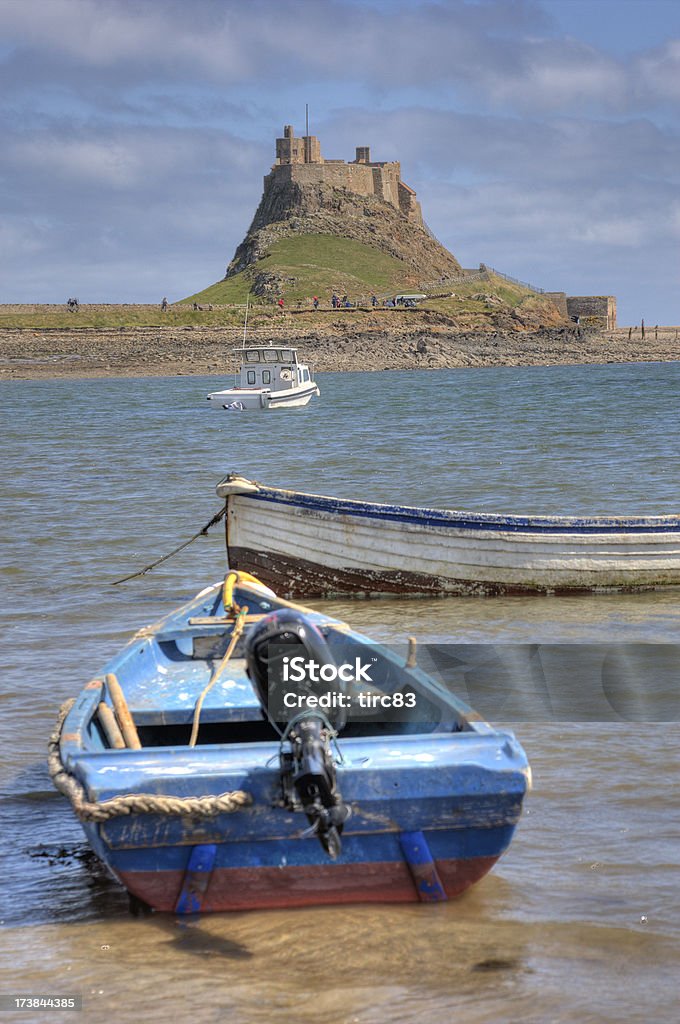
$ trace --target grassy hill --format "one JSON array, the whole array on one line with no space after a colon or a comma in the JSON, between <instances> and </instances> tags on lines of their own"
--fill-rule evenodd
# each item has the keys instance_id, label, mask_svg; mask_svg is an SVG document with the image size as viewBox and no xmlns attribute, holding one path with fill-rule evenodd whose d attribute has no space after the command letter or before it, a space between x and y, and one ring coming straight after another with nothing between
<instances>
[{"instance_id":1,"label":"grassy hill","mask_svg":"<svg viewBox=\"0 0 680 1024\"><path fill-rule=\"evenodd\" d=\"M279 297L284 297L286 310L310 309L312 296L318 296L322 307L328 307L333 292L363 306L369 306L372 293L381 299L403 292L420 291L423 285L404 262L356 240L336 236L311 234L285 237L275 241L266 255L248 268L187 298L183 302L215 305L245 302L246 296L262 309L271 308ZM543 322L548 326L557 326L561 320L551 302L533 291L488 271L483 275L427 288L429 298L417 307L424 315L428 310L454 327L483 328L495 323L501 328L513 327L513 314L538 326Z\"/></svg>"},{"instance_id":2,"label":"grassy hill","mask_svg":"<svg viewBox=\"0 0 680 1024\"><path fill-rule=\"evenodd\" d=\"M347 294L352 301L368 300L373 292L379 297L415 289L418 283L410 268L401 261L356 240L331 235L309 234L282 238L274 242L268 254L244 271L215 284L181 301L218 304L244 302L248 292L256 301L259 296L275 300L282 295L287 304L303 302L316 294L325 303L334 291L340 296Z\"/></svg>"}]
</instances>

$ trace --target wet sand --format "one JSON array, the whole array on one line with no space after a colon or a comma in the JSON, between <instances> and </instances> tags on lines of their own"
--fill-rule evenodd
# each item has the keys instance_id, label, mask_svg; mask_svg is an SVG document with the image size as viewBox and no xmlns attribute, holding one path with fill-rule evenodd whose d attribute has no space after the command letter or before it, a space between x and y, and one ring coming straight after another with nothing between
<instances>
[{"instance_id":1,"label":"wet sand","mask_svg":"<svg viewBox=\"0 0 680 1024\"><path fill-rule=\"evenodd\" d=\"M362 371L396 369L431 369L507 365L512 366L663 361L680 359L679 328L671 327L648 330L643 340L638 329L623 328L604 333L570 326L532 331L456 331L423 314L402 316L386 322L384 317L347 318L323 325L297 322L292 316L276 326L253 329L248 338L251 343L296 344L300 350L300 358L312 364L316 371ZM237 358L230 353L242 344L241 328L212 326L143 326L112 328L0 328L0 379L19 380L71 378L204 375L237 371Z\"/></svg>"}]
</instances>

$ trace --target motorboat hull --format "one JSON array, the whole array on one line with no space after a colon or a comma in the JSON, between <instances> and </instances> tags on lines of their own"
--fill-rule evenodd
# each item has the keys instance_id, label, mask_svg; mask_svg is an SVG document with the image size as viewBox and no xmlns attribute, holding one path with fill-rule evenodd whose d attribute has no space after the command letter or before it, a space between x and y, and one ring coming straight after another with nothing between
<instances>
[{"instance_id":1,"label":"motorboat hull","mask_svg":"<svg viewBox=\"0 0 680 1024\"><path fill-rule=\"evenodd\" d=\"M232 388L210 394L208 399L214 407L228 411L264 411L282 408L302 407L307 405L311 399L320 393L317 385L294 388L275 392L266 389L256 389L250 390L239 388Z\"/></svg>"}]
</instances>

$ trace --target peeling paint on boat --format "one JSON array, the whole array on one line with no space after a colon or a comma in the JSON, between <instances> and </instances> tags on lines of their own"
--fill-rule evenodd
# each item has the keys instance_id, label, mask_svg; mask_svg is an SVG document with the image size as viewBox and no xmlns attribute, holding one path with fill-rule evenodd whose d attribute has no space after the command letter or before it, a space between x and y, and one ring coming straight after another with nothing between
<instances>
[{"instance_id":1,"label":"peeling paint on boat","mask_svg":"<svg viewBox=\"0 0 680 1024\"><path fill-rule=\"evenodd\" d=\"M256 485L258 490L241 494L237 477L232 491L223 483L217 490L228 502L226 525L229 566L253 572L281 593L319 597L404 595L421 596L543 593L547 595L583 592L635 591L680 586L680 516L527 516L472 513L361 502Z\"/></svg>"}]
</instances>

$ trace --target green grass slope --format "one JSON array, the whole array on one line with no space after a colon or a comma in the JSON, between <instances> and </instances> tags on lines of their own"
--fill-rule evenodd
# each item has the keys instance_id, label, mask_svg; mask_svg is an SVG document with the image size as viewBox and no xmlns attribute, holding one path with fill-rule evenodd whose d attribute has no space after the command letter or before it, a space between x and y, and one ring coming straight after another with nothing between
<instances>
[{"instance_id":1,"label":"green grass slope","mask_svg":"<svg viewBox=\"0 0 680 1024\"><path fill-rule=\"evenodd\" d=\"M247 294L251 292L259 275L267 274L282 279L278 292L287 303L303 301L315 295L326 303L334 290L340 296L347 294L352 301L368 299L372 293L381 296L415 288L417 282L412 273L401 261L367 245L351 239L328 235L311 234L286 237L275 242L268 253L253 266L229 279L220 281L181 301L218 304L244 302Z\"/></svg>"}]
</instances>

